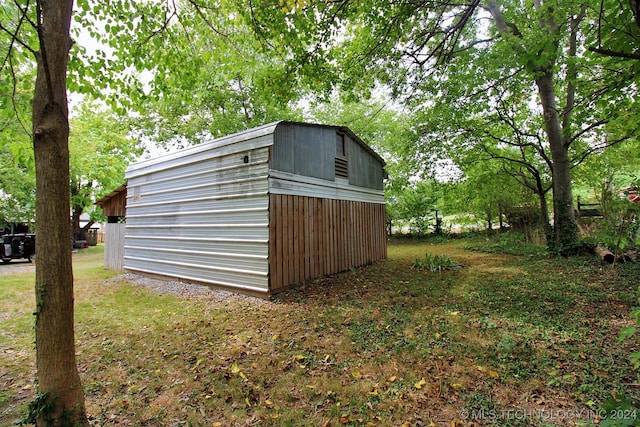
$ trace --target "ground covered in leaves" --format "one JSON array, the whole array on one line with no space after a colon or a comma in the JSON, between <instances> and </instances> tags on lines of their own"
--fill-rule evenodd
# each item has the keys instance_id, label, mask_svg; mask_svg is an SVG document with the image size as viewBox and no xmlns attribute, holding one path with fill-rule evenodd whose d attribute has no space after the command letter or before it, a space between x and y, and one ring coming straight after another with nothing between
<instances>
[{"instance_id":1,"label":"ground covered in leaves","mask_svg":"<svg viewBox=\"0 0 640 427\"><path fill-rule=\"evenodd\" d=\"M504 253L482 241L404 241L390 242L388 260L321 279L267 301L231 294L175 291L175 283L168 288L140 285L133 276L117 276L102 269L100 247L73 255L76 284L76 332L78 361L92 424L103 426L477 426L560 426L605 424L605 408L619 408L620 425L632 425L640 394L639 373L631 368L629 353L640 350L636 339L618 341L619 328L632 325L628 312L637 302L638 265L605 266L595 257L556 259L534 251L516 256ZM33 272L17 271L0 277L0 426L17 422L34 396L33 299ZM445 255L460 267L453 269L414 268L428 254Z\"/></svg>"}]
</instances>

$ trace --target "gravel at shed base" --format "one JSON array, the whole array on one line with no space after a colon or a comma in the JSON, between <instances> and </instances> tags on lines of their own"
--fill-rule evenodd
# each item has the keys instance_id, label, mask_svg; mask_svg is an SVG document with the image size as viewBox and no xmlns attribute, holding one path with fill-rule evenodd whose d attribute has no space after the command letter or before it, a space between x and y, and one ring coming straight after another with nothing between
<instances>
[{"instance_id":1,"label":"gravel at shed base","mask_svg":"<svg viewBox=\"0 0 640 427\"><path fill-rule=\"evenodd\" d=\"M213 302L225 302L233 300L243 300L249 302L253 305L275 305L275 303L268 300L207 286L206 285L184 282L177 280L164 280L131 273L126 273L114 277L109 280L118 281L125 281L134 285L142 287L152 292L163 294L172 294L184 298L201 298L210 300Z\"/></svg>"}]
</instances>

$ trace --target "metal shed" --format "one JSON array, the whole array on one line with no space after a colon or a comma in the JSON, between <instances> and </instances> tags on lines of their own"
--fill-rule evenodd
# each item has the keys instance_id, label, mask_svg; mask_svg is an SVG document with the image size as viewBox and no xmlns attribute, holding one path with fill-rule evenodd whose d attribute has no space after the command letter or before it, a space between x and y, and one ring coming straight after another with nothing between
<instances>
[{"instance_id":1,"label":"metal shed","mask_svg":"<svg viewBox=\"0 0 640 427\"><path fill-rule=\"evenodd\" d=\"M385 213L383 183L385 172L383 159L346 127L311 124L281 121L227 136L170 154L131 165L127 171L126 221L124 251L124 269L128 271L171 277L231 288L244 292L266 296L308 280L386 258Z\"/></svg>"}]
</instances>

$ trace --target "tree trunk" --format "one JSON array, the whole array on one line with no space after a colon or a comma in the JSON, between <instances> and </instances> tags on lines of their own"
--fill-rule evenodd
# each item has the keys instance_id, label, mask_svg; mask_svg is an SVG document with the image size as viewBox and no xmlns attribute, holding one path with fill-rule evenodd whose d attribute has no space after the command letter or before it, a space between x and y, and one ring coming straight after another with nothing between
<instances>
[{"instance_id":1,"label":"tree trunk","mask_svg":"<svg viewBox=\"0 0 640 427\"><path fill-rule=\"evenodd\" d=\"M36 304L36 321L35 334L37 378L39 392L46 402L53 405L52 409L38 415L37 426L87 425L84 396L75 357L73 279L70 240L69 150L68 145L69 130L66 88L66 77L68 54L72 43L69 34L72 5L72 0L37 1L40 50L36 55L38 71L33 102L33 127L36 174L36 282L35 286Z\"/></svg>"},{"instance_id":2,"label":"tree trunk","mask_svg":"<svg viewBox=\"0 0 640 427\"><path fill-rule=\"evenodd\" d=\"M548 205L546 197L547 190L545 190L540 174L534 174L536 185L536 189L535 194L538 195L541 214L540 221L540 225L543 227L547 241L553 240L553 230L550 223Z\"/></svg>"},{"instance_id":3,"label":"tree trunk","mask_svg":"<svg viewBox=\"0 0 640 427\"><path fill-rule=\"evenodd\" d=\"M553 76L550 70L539 76L536 81L543 109L545 128L551 153L552 163L554 226L553 242L548 242L552 251L565 255L570 255L576 251L579 242L573 204L571 173L568 150L562 130L558 109L555 98Z\"/></svg>"}]
</instances>

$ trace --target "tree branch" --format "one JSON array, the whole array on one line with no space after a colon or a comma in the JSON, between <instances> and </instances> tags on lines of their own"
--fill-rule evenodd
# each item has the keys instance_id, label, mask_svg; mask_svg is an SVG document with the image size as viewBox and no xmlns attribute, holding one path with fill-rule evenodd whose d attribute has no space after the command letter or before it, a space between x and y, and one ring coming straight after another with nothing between
<instances>
[{"instance_id":1,"label":"tree branch","mask_svg":"<svg viewBox=\"0 0 640 427\"><path fill-rule=\"evenodd\" d=\"M589 51L607 56L612 57L624 58L629 59L640 60L640 54L615 51L608 49L597 47L588 47Z\"/></svg>"},{"instance_id":2,"label":"tree branch","mask_svg":"<svg viewBox=\"0 0 640 427\"><path fill-rule=\"evenodd\" d=\"M44 36L42 26L43 26L42 3L41 5L42 0L36 0L37 28L38 37L40 46L40 53L36 53L36 57L39 57L42 62L42 67L44 71L48 97L48 102L52 104L56 104L53 87L51 72L49 67L46 46L46 40Z\"/></svg>"}]
</instances>

